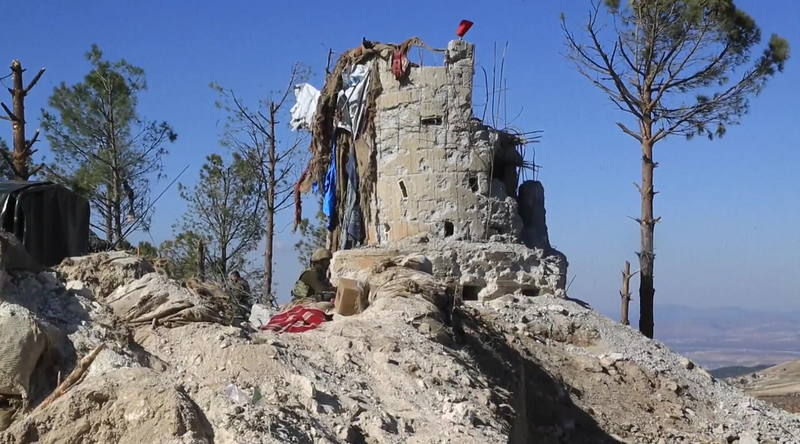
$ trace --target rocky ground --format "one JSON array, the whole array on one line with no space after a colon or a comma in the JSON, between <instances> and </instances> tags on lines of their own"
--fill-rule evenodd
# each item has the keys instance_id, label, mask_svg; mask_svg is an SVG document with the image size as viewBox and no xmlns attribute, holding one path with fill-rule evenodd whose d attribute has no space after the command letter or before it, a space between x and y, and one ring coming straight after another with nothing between
<instances>
[{"instance_id":1,"label":"rocky ground","mask_svg":"<svg viewBox=\"0 0 800 444\"><path fill-rule=\"evenodd\" d=\"M30 313L47 333L48 345L32 376L28 398L0 397L0 443L366 443L800 443L800 419L757 400L709 374L663 346L572 301L550 297L504 297L487 303L469 302L454 317L445 335L433 335L420 328L419 318L427 309L424 301L412 298L379 299L360 315L336 318L314 330L297 334L256 333L211 322L194 322L170 328L157 323L129 325L119 306L106 303L124 297L114 288L128 284L123 292L148 290L154 300L179 287L146 274L153 270L133 257L97 257L74 261L61 269L62 281L50 274L12 276L0 295L0 328L11 313ZM99 344L107 344L81 381L44 408L37 407L80 359ZM269 313L259 312L253 318L268 318ZM137 307L125 306L126 315Z\"/></svg>"}]
</instances>

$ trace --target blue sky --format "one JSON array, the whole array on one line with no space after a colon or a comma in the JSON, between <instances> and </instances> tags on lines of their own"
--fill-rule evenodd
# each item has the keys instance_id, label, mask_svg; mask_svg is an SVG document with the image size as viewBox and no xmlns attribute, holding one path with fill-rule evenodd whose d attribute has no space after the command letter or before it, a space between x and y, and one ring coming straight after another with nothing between
<instances>
[{"instance_id":1,"label":"blue sky","mask_svg":"<svg viewBox=\"0 0 800 444\"><path fill-rule=\"evenodd\" d=\"M491 69L493 44L510 43L506 64L509 115L521 114L514 124L528 130L545 131L536 157L545 191L551 242L569 257L572 296L612 310L617 306L622 262L636 263L639 229L628 217L639 214L639 197L632 183L640 178L640 155L635 141L621 133L613 122L625 118L559 54L563 49L558 13L565 12L569 24L577 24L588 12L589 1L537 2L531 0L435 2L427 1L334 3L310 1L301 3L189 0L151 1L27 0L16 4L14 14L0 14L0 27L6 37L1 52L7 62L18 57L31 75L42 66L48 71L28 98L28 119L33 128L52 88L62 81L77 83L89 68L83 56L93 42L99 44L108 59L124 58L146 70L150 90L141 96L141 112L149 118L169 121L180 135L166 160L168 179L156 185L156 194L187 165L191 165L180 182L193 182L206 154L221 151L218 141L223 117L214 105L216 94L207 86L213 80L253 101L284 85L292 62L311 64L317 75L311 82L320 88L328 47L338 52L359 44L362 38L398 42L415 35L434 47L445 47L462 18L476 22L466 39L477 44L478 62ZM656 147L656 214L663 217L656 229L656 301L691 306L728 306L799 309L800 305L800 208L797 204L800 178L794 171L800 163L800 137L797 131L798 65L796 57L753 103L751 113L721 141L671 139ZM800 45L800 6L790 0L740 1L736 3L754 16L766 35L777 33ZM288 230L278 235L277 277L280 297L285 299L299 269L292 246L294 242ZM173 187L159 202L151 234L159 242L171 236L171 226L185 207ZM282 228L292 217L288 211L278 216ZM0 128L1 137L11 140L10 126ZM46 142L37 146L46 155Z\"/></svg>"}]
</instances>

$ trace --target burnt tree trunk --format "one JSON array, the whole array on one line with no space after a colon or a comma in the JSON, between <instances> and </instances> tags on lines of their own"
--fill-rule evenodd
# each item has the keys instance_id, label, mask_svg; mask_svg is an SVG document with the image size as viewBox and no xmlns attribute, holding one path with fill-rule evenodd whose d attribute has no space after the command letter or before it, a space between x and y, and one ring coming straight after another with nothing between
<instances>
[{"instance_id":1,"label":"burnt tree trunk","mask_svg":"<svg viewBox=\"0 0 800 444\"><path fill-rule=\"evenodd\" d=\"M109 197L110 193L109 194L107 190L105 202L104 201L103 205L105 209L104 220L105 227L106 240L109 244L113 244L114 240L113 213L113 205Z\"/></svg>"},{"instance_id":2,"label":"burnt tree trunk","mask_svg":"<svg viewBox=\"0 0 800 444\"><path fill-rule=\"evenodd\" d=\"M115 102L115 98L113 89L108 89L108 112L107 116L108 124L108 142L112 155L111 163L112 173L113 210L114 226L116 242L119 243L123 241L122 200L122 174L120 166L120 152L116 140Z\"/></svg>"},{"instance_id":3,"label":"burnt tree trunk","mask_svg":"<svg viewBox=\"0 0 800 444\"><path fill-rule=\"evenodd\" d=\"M198 269L197 271L199 281L205 281L205 248L203 240L198 240L197 253Z\"/></svg>"},{"instance_id":4,"label":"burnt tree trunk","mask_svg":"<svg viewBox=\"0 0 800 444\"><path fill-rule=\"evenodd\" d=\"M18 60L14 60L11 66L13 87L9 89L12 99L13 112L3 102L2 107L7 115L3 119L11 121L13 132L13 153L10 155L4 151L2 153L5 160L12 168L16 180L26 181L43 167L41 166L29 170L32 155L38 150L31 149L38 139L39 133L38 129L31 140L26 140L25 122L25 97L46 71L42 68L26 88L23 82L23 75L25 71Z\"/></svg>"},{"instance_id":5,"label":"burnt tree trunk","mask_svg":"<svg viewBox=\"0 0 800 444\"><path fill-rule=\"evenodd\" d=\"M656 165L653 161L653 142L651 138L651 126L643 123L642 154L642 183L640 188L641 200L641 217L639 221L641 230L641 242L639 255L640 271L640 285L639 290L640 308L639 331L648 338L654 338L654 277L653 273L654 267L654 227L658 220L654 218L653 202L655 195L653 177Z\"/></svg>"},{"instance_id":6,"label":"burnt tree trunk","mask_svg":"<svg viewBox=\"0 0 800 444\"><path fill-rule=\"evenodd\" d=\"M272 259L273 255L274 226L275 204L275 191L277 184L275 183L276 165L276 155L275 122L277 110L274 103L270 103L270 107L269 126L270 126L267 180L267 204L266 225L265 229L266 233L266 239L263 292L264 303L272 299L273 263Z\"/></svg>"},{"instance_id":7,"label":"burnt tree trunk","mask_svg":"<svg viewBox=\"0 0 800 444\"><path fill-rule=\"evenodd\" d=\"M630 325L629 318L629 306L631 298L630 287L630 280L638 272L631 273L630 268L630 262L626 260L622 273L622 288L620 293L621 299L621 319L620 321L622 325Z\"/></svg>"},{"instance_id":8,"label":"burnt tree trunk","mask_svg":"<svg viewBox=\"0 0 800 444\"><path fill-rule=\"evenodd\" d=\"M123 223L122 216L121 193L120 187L117 179L115 177L115 185L113 207L114 226L114 230L115 241L119 243L123 241Z\"/></svg>"}]
</instances>

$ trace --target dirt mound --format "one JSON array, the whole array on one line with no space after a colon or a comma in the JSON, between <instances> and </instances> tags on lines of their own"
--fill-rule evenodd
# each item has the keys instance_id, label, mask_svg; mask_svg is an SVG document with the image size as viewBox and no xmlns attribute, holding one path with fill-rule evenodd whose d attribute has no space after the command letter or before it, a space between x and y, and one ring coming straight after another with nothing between
<instances>
[{"instance_id":1,"label":"dirt mound","mask_svg":"<svg viewBox=\"0 0 800 444\"><path fill-rule=\"evenodd\" d=\"M12 444L35 442L43 444L61 444L68 443L95 444L118 443L138 444L145 442L156 444L165 443L214 443L213 427L208 423L202 411L181 387L162 375L151 370L126 368L112 371L100 376L89 378L90 383L81 384L41 411L36 412L16 423L2 437L2 442Z\"/></svg>"}]
</instances>

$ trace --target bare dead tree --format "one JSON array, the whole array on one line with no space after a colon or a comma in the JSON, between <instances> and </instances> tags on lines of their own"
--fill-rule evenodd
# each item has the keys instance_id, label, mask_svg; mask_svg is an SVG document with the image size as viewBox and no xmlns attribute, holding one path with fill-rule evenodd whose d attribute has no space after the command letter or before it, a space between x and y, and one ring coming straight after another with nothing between
<instances>
[{"instance_id":1,"label":"bare dead tree","mask_svg":"<svg viewBox=\"0 0 800 444\"><path fill-rule=\"evenodd\" d=\"M265 304L274 299L273 288L273 268L274 238L276 233L275 215L291 206L292 202L294 184L299 174L300 157L304 153L300 148L306 145L307 136L303 133L295 133L293 140L287 143L280 143L279 127L280 121L288 112L292 104L294 85L305 81L310 75L310 71L301 64L295 64L292 68L287 86L283 89L272 93L268 99L260 101L256 109L248 108L242 99L236 96L233 90L223 88L215 84L211 85L222 95L224 102L219 104L228 114L223 144L238 153L256 169L259 178L261 191L266 193L265 211L265 233L266 243L264 261L263 296Z\"/></svg>"},{"instance_id":2,"label":"bare dead tree","mask_svg":"<svg viewBox=\"0 0 800 444\"><path fill-rule=\"evenodd\" d=\"M636 219L641 231L639 258L640 266L640 332L652 339L654 327L654 229L661 217L654 217L653 202L655 194L653 176L658 163L653 161L653 148L658 142L672 135L691 137L698 135L720 138L724 135L727 126L737 125L749 108L749 97L760 93L774 73L782 71L789 54L788 41L773 34L762 54L756 58L753 53L761 40L761 31L750 16L734 6L732 0L626 1L604 0L604 8L612 29L606 38L603 24L599 23L601 5L593 1L587 22L581 29L585 42L570 32L562 14L562 22L568 58L574 62L578 71L609 98L615 106L633 118L636 126L615 122L622 131L637 141L640 149L642 182L636 185L641 197L641 216Z\"/></svg>"},{"instance_id":3,"label":"bare dead tree","mask_svg":"<svg viewBox=\"0 0 800 444\"><path fill-rule=\"evenodd\" d=\"M622 273L622 288L620 292L621 300L621 325L630 325L629 320L629 306L631 299L631 295L629 287L631 278L636 275L639 271L631 273L630 268L630 262L626 260Z\"/></svg>"},{"instance_id":4,"label":"bare dead tree","mask_svg":"<svg viewBox=\"0 0 800 444\"><path fill-rule=\"evenodd\" d=\"M44 165L39 165L30 169L33 154L38 151L32 148L37 141L39 136L38 128L30 140L26 140L25 98L46 71L43 67L26 87L23 81L23 73L26 71L18 60L13 60L11 67L12 87L7 89L11 95L13 112L5 103L0 102L0 104L7 115L0 115L0 119L8 120L12 123L13 133L13 152L9 153L4 149L0 151L5 161L12 170L16 180L26 181L42 169Z\"/></svg>"}]
</instances>

